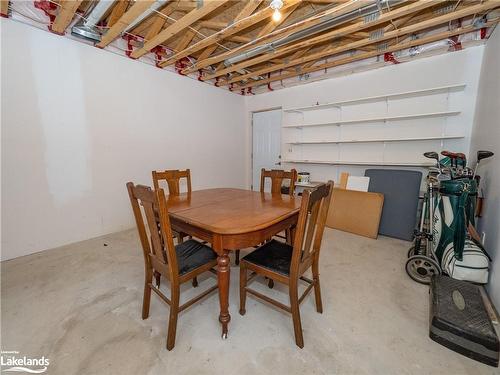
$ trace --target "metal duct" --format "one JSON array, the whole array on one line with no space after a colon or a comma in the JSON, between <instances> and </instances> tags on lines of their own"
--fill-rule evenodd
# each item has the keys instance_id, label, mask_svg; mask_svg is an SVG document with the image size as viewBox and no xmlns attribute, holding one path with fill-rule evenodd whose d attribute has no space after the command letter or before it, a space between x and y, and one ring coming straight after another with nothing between
<instances>
[{"instance_id":1,"label":"metal duct","mask_svg":"<svg viewBox=\"0 0 500 375\"><path fill-rule=\"evenodd\" d=\"M71 31L74 36L87 39L93 41L99 42L101 39L101 32L96 26L101 19L115 2L112 0L101 0L93 5L83 18L78 23L73 26Z\"/></svg>"},{"instance_id":2,"label":"metal duct","mask_svg":"<svg viewBox=\"0 0 500 375\"><path fill-rule=\"evenodd\" d=\"M359 17L366 17L371 15L376 16L382 7L393 6L405 1L406 0L380 0L371 4L338 16L327 19L309 28L302 30L280 39L255 48L243 53L227 59L223 62L226 67L267 52L272 52L276 49L282 46L310 36L332 28L341 24L352 20Z\"/></svg>"},{"instance_id":3,"label":"metal duct","mask_svg":"<svg viewBox=\"0 0 500 375\"><path fill-rule=\"evenodd\" d=\"M137 26L137 25L154 12L157 11L165 5L169 0L157 0L152 4L150 8L143 13L130 24L126 30L127 32L131 30Z\"/></svg>"},{"instance_id":4,"label":"metal duct","mask_svg":"<svg viewBox=\"0 0 500 375\"><path fill-rule=\"evenodd\" d=\"M94 42L101 42L101 31L95 26L114 3L114 0L101 0L95 4L85 16L85 19L77 23L72 29L72 35L90 40ZM152 4L150 8L137 17L128 27L125 31L126 32L130 31L146 18L156 11L163 7L169 0L157 0Z\"/></svg>"}]
</instances>

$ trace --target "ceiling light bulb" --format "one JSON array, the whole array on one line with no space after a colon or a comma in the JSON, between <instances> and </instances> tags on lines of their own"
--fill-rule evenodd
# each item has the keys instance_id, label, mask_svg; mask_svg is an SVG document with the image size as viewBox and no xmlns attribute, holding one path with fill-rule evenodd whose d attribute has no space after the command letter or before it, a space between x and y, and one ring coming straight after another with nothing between
<instances>
[{"instance_id":1,"label":"ceiling light bulb","mask_svg":"<svg viewBox=\"0 0 500 375\"><path fill-rule=\"evenodd\" d=\"M280 21L282 16L279 10L280 9L275 9L273 14L272 17L273 21L277 22Z\"/></svg>"}]
</instances>

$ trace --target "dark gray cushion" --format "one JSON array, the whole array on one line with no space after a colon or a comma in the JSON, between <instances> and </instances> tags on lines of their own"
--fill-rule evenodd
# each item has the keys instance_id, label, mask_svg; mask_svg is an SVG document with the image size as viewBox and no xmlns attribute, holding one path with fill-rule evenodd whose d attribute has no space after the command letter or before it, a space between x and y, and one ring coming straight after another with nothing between
<instances>
[{"instance_id":1,"label":"dark gray cushion","mask_svg":"<svg viewBox=\"0 0 500 375\"><path fill-rule=\"evenodd\" d=\"M413 233L416 226L417 214L419 195L422 177L422 173L418 171L379 169L366 169L365 176L370 177L369 188L370 192L384 193L384 202L381 220L379 228L379 234L406 240L410 241L413 237Z\"/></svg>"},{"instance_id":2,"label":"dark gray cushion","mask_svg":"<svg viewBox=\"0 0 500 375\"><path fill-rule=\"evenodd\" d=\"M251 253L245 256L242 260L249 262L278 273L288 276L290 271L290 267L293 250L292 246L276 240L271 240L260 247Z\"/></svg>"},{"instance_id":3,"label":"dark gray cushion","mask_svg":"<svg viewBox=\"0 0 500 375\"><path fill-rule=\"evenodd\" d=\"M216 253L209 247L195 240L191 239L180 244L176 246L177 259L179 271L179 275L185 274L216 259L217 257Z\"/></svg>"}]
</instances>

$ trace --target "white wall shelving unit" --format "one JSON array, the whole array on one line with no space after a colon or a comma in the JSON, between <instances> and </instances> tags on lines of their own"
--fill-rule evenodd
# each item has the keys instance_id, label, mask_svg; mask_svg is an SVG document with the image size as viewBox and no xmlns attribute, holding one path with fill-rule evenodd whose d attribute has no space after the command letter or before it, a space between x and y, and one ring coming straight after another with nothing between
<instances>
[{"instance_id":1,"label":"white wall shelving unit","mask_svg":"<svg viewBox=\"0 0 500 375\"><path fill-rule=\"evenodd\" d=\"M426 167L434 164L423 157L422 152L431 150L440 151L461 141L466 135L461 116L461 110L454 99L464 91L466 84L456 84L425 89L358 98L316 105L283 109L282 140L282 155L284 163L295 164L350 166Z\"/></svg>"}]
</instances>

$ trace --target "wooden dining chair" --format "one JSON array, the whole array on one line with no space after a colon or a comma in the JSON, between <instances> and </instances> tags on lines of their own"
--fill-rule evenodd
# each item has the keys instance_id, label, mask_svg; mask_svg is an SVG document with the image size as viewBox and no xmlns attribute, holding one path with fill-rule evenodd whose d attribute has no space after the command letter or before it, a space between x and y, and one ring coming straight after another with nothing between
<instances>
[{"instance_id":1,"label":"wooden dining chair","mask_svg":"<svg viewBox=\"0 0 500 375\"><path fill-rule=\"evenodd\" d=\"M265 182L267 178L271 178L271 194L281 194L284 180L290 180L289 185L289 189L288 193L290 196L294 196L295 184L297 181L297 172L294 168L289 171L279 170L265 170L263 167L261 170L261 175L260 192L265 192Z\"/></svg>"},{"instance_id":2,"label":"wooden dining chair","mask_svg":"<svg viewBox=\"0 0 500 375\"><path fill-rule=\"evenodd\" d=\"M166 349L171 350L175 344L177 322L178 314L204 297L218 289L217 285L213 286L204 292L181 305L180 304L180 285L207 271L217 273L214 268L217 264L217 255L211 248L193 239L174 245L165 195L162 189L154 191L149 187L140 185L134 186L133 182L128 182L127 187L143 251L145 267L144 293L142 311L142 318L147 319L149 315L151 291L153 291L170 306L170 311ZM170 298L164 295L159 288L153 284L153 276L156 272L170 281Z\"/></svg>"},{"instance_id":3,"label":"wooden dining chair","mask_svg":"<svg viewBox=\"0 0 500 375\"><path fill-rule=\"evenodd\" d=\"M310 291L314 288L317 313L322 313L323 309L321 297L319 273L319 257L322 239L333 189L333 182L329 180L328 184L323 184L312 190L305 190L303 194L293 247L285 243L274 239L266 243L251 253L242 258L240 265L240 314L245 315L246 296L247 292L292 314L296 345L303 349L304 344L299 306ZM290 306L285 305L248 287L247 283L257 275L261 275L287 285L289 290ZM298 293L299 280L306 282L308 286L299 298ZM303 275L311 268L312 272L312 280ZM253 272L248 278L248 270Z\"/></svg>"},{"instance_id":4,"label":"wooden dining chair","mask_svg":"<svg viewBox=\"0 0 500 375\"><path fill-rule=\"evenodd\" d=\"M158 190L160 187L160 181L166 181L168 188L168 195L181 195L180 186L180 181L182 178L186 178L187 192L191 194L191 178L190 169L185 170L174 170L156 171L152 171L152 177L155 190Z\"/></svg>"},{"instance_id":5,"label":"wooden dining chair","mask_svg":"<svg viewBox=\"0 0 500 375\"><path fill-rule=\"evenodd\" d=\"M275 170L265 170L265 168L261 168L261 173L260 192L265 192L265 180L270 177L271 181L271 194L281 194L281 189L283 185L283 180L290 180L288 194L293 197L295 189L295 184L297 180L297 172L295 169L291 169L291 171ZM235 264L239 265L240 254L240 250L235 250ZM286 231L286 236L290 236L289 235L289 231ZM272 287L272 282L270 282L270 287ZM284 238L285 236L278 236Z\"/></svg>"},{"instance_id":6,"label":"wooden dining chair","mask_svg":"<svg viewBox=\"0 0 500 375\"><path fill-rule=\"evenodd\" d=\"M163 180L166 184L168 189L168 194L171 195L177 196L181 194L180 184L180 180L184 178L186 179L186 185L188 194L191 192L191 181L190 168L185 170L174 170L156 171L152 171L152 177L154 188L157 192L160 188L160 184ZM183 242L186 235L183 233L179 233L173 229L172 233L179 243ZM158 287L160 284L160 279L158 274L155 274L156 281ZM198 285L196 277L193 281L193 286L195 287Z\"/></svg>"}]
</instances>

